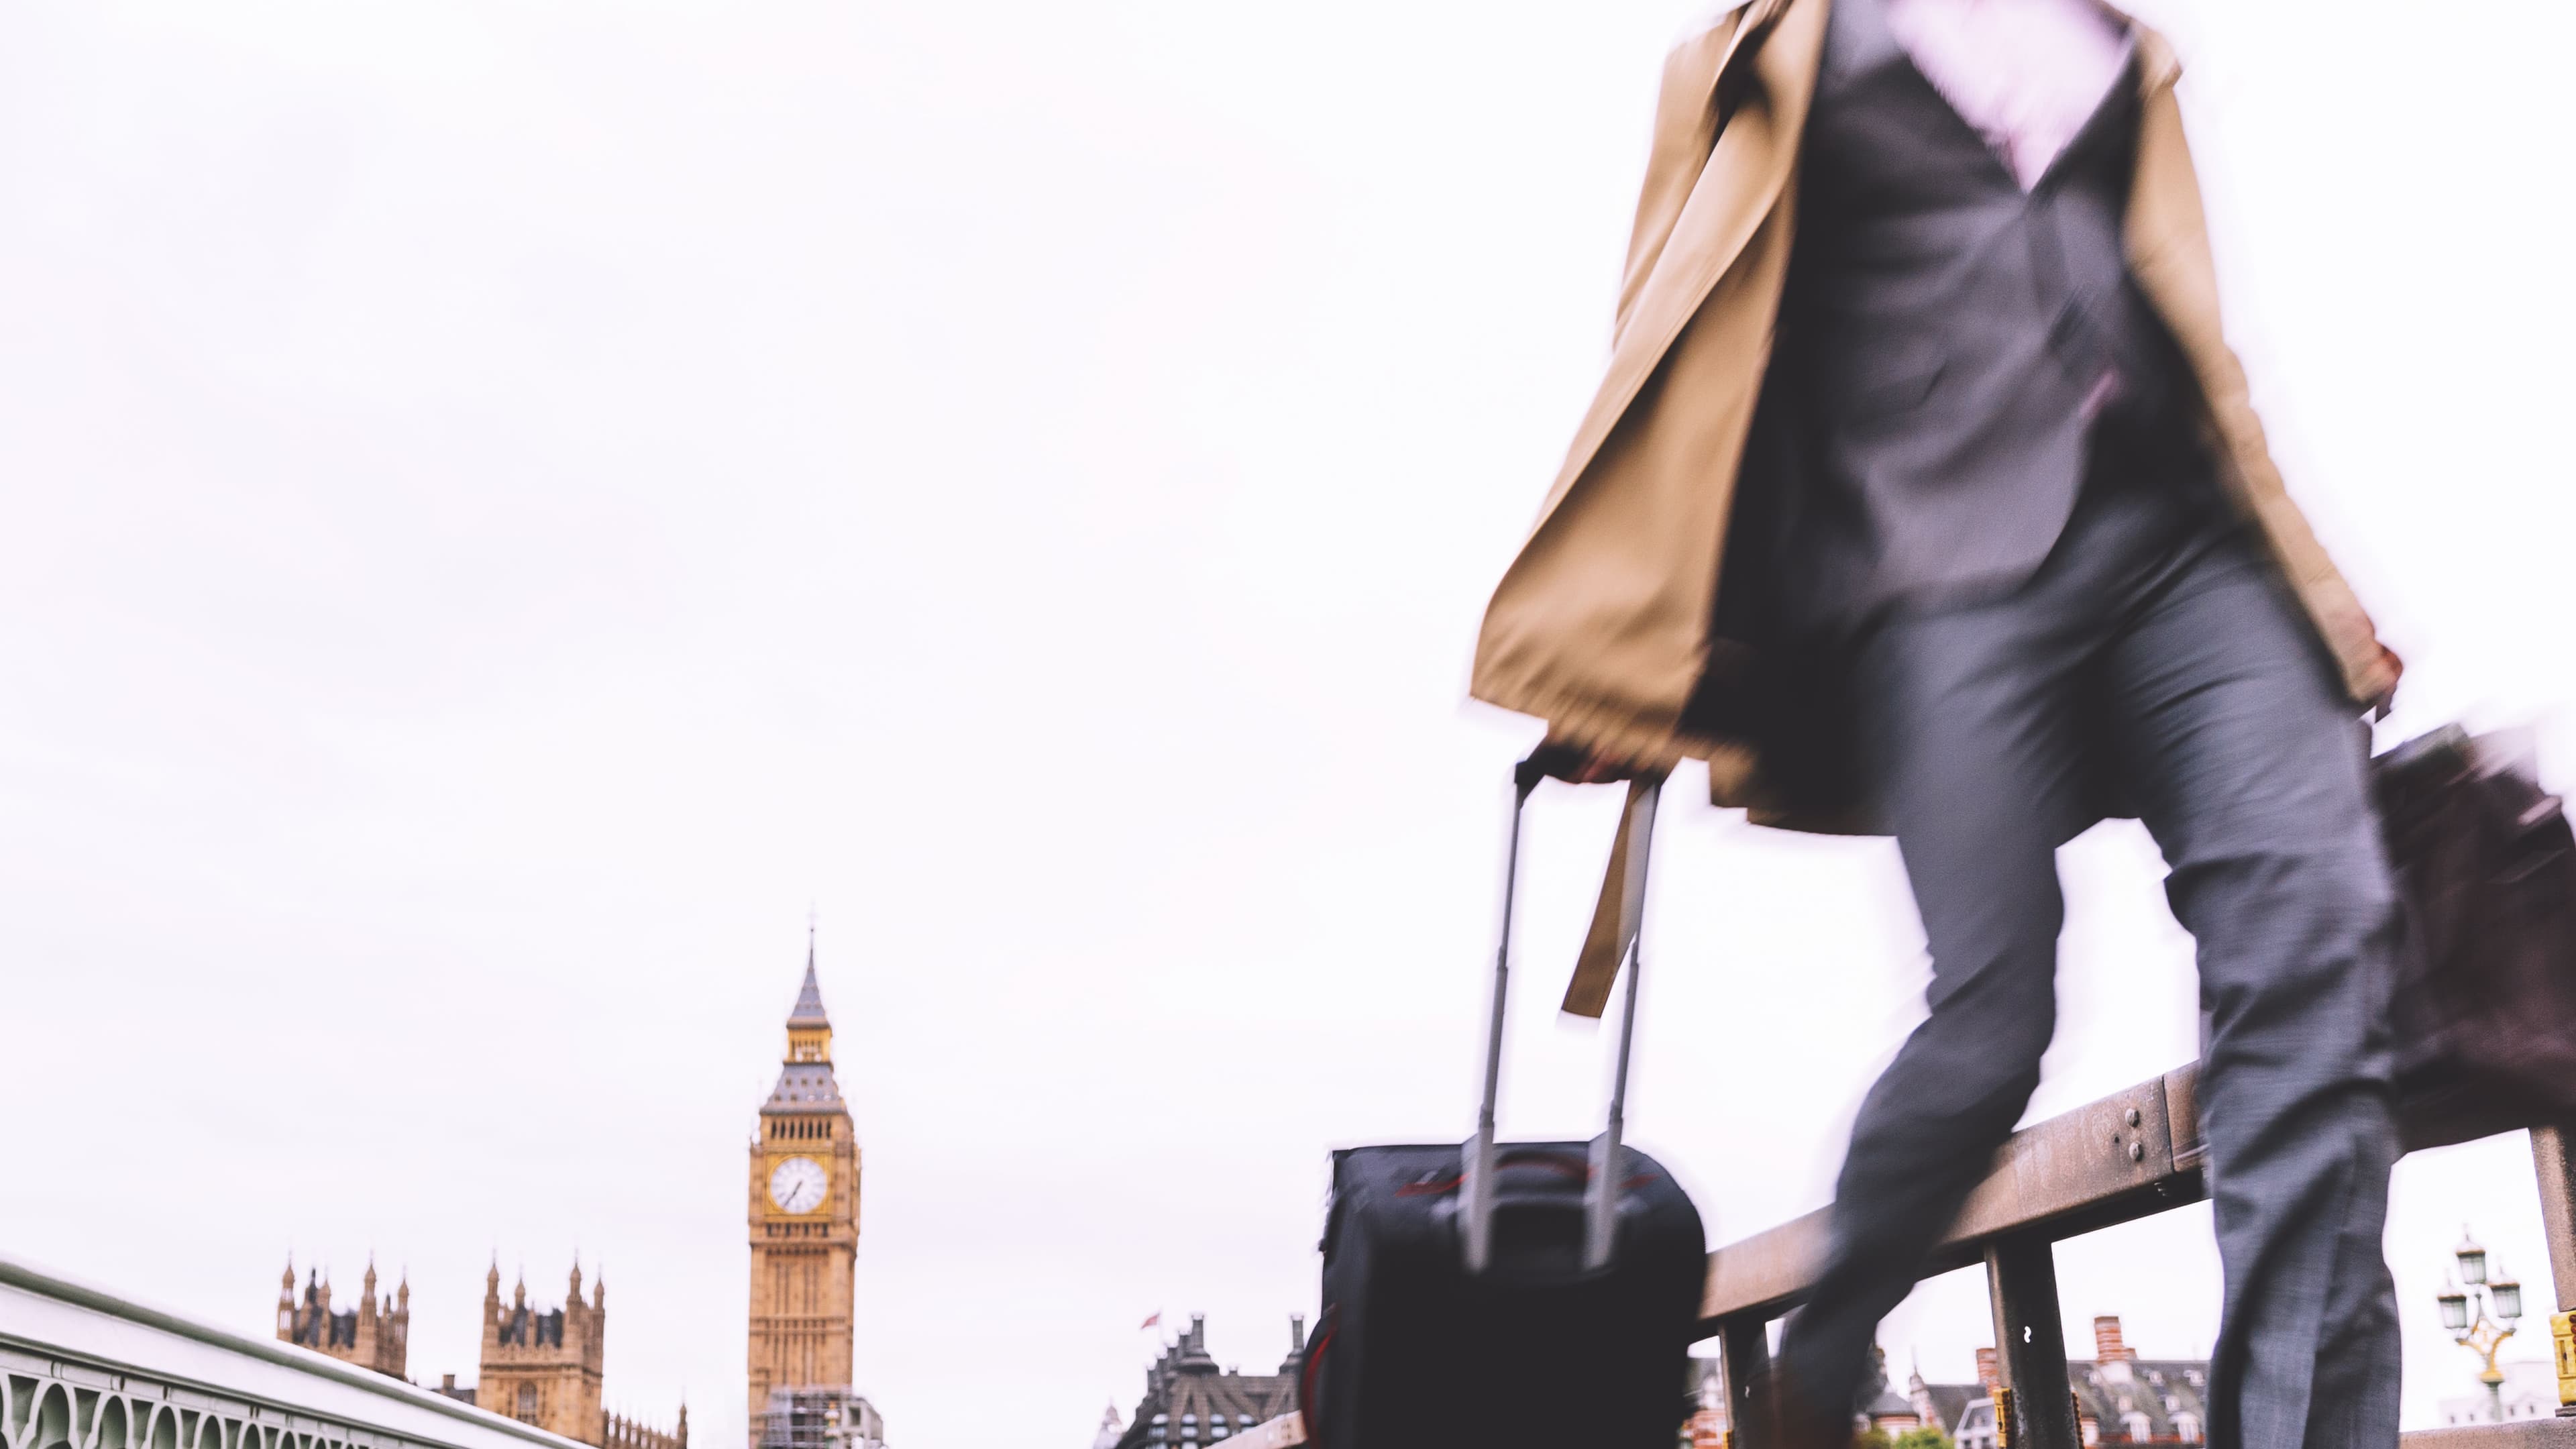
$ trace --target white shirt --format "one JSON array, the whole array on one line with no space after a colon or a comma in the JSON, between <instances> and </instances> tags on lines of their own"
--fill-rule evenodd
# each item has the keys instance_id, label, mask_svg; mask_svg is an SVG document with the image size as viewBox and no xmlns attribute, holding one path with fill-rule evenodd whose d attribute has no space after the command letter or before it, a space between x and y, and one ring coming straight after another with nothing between
<instances>
[{"instance_id":1,"label":"white shirt","mask_svg":"<svg viewBox=\"0 0 2576 1449\"><path fill-rule=\"evenodd\" d=\"M1956 110L1990 142L2027 190L2036 182L2094 114L2126 63L2129 42L2122 26L2094 0L1886 0L1888 24L1915 64Z\"/></svg>"}]
</instances>

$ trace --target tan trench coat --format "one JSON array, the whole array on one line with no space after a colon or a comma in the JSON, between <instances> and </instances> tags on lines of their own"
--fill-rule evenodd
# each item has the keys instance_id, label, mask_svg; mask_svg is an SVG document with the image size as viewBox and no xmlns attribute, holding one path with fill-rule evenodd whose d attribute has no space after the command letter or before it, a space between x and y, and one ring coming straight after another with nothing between
<instances>
[{"instance_id":1,"label":"tan trench coat","mask_svg":"<svg viewBox=\"0 0 2576 1449\"><path fill-rule=\"evenodd\" d=\"M1694 731L1683 710L1728 645L1712 637L1713 607L1738 470L1766 369L1795 224L1799 147L1820 61L1829 0L1743 0L1667 58L1648 167L1620 292L1609 368L1530 534L1499 584L1483 621L1470 688L1474 698L1547 720L1552 738L1652 766L1707 759L1713 799L1791 828L1833 828L1842 822L1806 818L1767 785L1750 742ZM2202 202L2173 89L2179 67L2167 42L2140 26L2144 114L2125 237L2131 273L2181 344L2200 386L2208 429L2230 494L2255 522L2334 658L2357 706L2385 699L2395 686L2399 666L2284 489L2222 325ZM1619 915L1608 886L1586 963L1601 993L1621 943L1602 934Z\"/></svg>"}]
</instances>

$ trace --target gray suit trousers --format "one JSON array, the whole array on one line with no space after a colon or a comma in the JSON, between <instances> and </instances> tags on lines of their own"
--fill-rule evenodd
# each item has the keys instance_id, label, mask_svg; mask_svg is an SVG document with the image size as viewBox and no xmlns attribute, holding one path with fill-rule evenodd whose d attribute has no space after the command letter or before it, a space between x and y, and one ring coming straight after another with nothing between
<instances>
[{"instance_id":1,"label":"gray suit trousers","mask_svg":"<svg viewBox=\"0 0 2576 1449\"><path fill-rule=\"evenodd\" d=\"M1869 760L1919 906L1934 964L1928 1015L1865 1099L1836 1191L1826 1272L1785 1333L1783 1371L1821 1409L1850 1402L1879 1320L1909 1292L1935 1242L2029 1102L2055 1022L2054 972L2062 909L2054 849L2088 824L2098 781L2114 779L2163 849L2171 910L2196 939L2204 1038L2201 1091L2225 1294L2207 1404L2213 1449L2395 1449L2400 1370L2394 1293L2380 1245L2393 1147L2387 997L2395 912L2366 788L2367 739L2310 629L2246 530L2179 502L2174 489L2091 488L2047 563L2025 586L1997 600L1894 613L1853 645Z\"/></svg>"}]
</instances>

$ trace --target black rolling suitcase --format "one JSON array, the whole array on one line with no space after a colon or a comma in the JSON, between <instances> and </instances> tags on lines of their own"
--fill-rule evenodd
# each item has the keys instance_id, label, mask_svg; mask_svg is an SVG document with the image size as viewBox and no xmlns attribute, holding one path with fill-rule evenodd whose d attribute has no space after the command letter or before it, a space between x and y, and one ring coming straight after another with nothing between
<instances>
[{"instance_id":1,"label":"black rolling suitcase","mask_svg":"<svg viewBox=\"0 0 2576 1449\"><path fill-rule=\"evenodd\" d=\"M1706 1261L1701 1221L1687 1195L1659 1164L1620 1143L1640 958L1632 943L1607 1131L1591 1143L1498 1144L1493 1140L1522 812L1541 772L1527 760L1516 773L1503 911L1476 1137L1465 1145L1377 1146L1336 1151L1323 1245L1321 1312L1301 1368L1299 1403L1308 1443L1328 1449L1433 1449L1453 1445L1565 1446L1569 1449L1672 1449L1686 1408L1688 1346L1694 1338ZM1622 939L1633 943L1657 795L1650 785L1631 793L1634 833Z\"/></svg>"}]
</instances>

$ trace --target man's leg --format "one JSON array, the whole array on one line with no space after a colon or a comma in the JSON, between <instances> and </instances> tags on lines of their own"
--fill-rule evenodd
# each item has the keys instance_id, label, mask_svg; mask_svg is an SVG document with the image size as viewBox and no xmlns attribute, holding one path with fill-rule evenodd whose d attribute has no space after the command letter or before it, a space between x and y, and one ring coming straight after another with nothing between
<instances>
[{"instance_id":1,"label":"man's leg","mask_svg":"<svg viewBox=\"0 0 2576 1449\"><path fill-rule=\"evenodd\" d=\"M2366 786L2366 736L2293 604L2251 544L2234 540L2192 559L2146 598L2107 656L2113 732L2169 865L2172 910L2197 939L2205 1038L2200 1092L2225 1285L2223 1318L2212 1369L2210 1441L2227 1449L2395 1449L2399 1376L2394 1294L2380 1245L2394 1144L2386 1009L2394 904Z\"/></svg>"},{"instance_id":2,"label":"man's leg","mask_svg":"<svg viewBox=\"0 0 2576 1449\"><path fill-rule=\"evenodd\" d=\"M2068 602L2038 584L1996 604L1894 619L1865 644L1857 668L1871 770L1895 831L1928 939L1933 969L1928 1015L1865 1098L1836 1188L1826 1269L1784 1336L1781 1371L1797 1402L1784 1406L1812 1424L1850 1413L1879 1320L1913 1288L1927 1255L2025 1108L2055 1024L2054 965L2063 908L2053 852L2073 827L2079 798Z\"/></svg>"}]
</instances>

